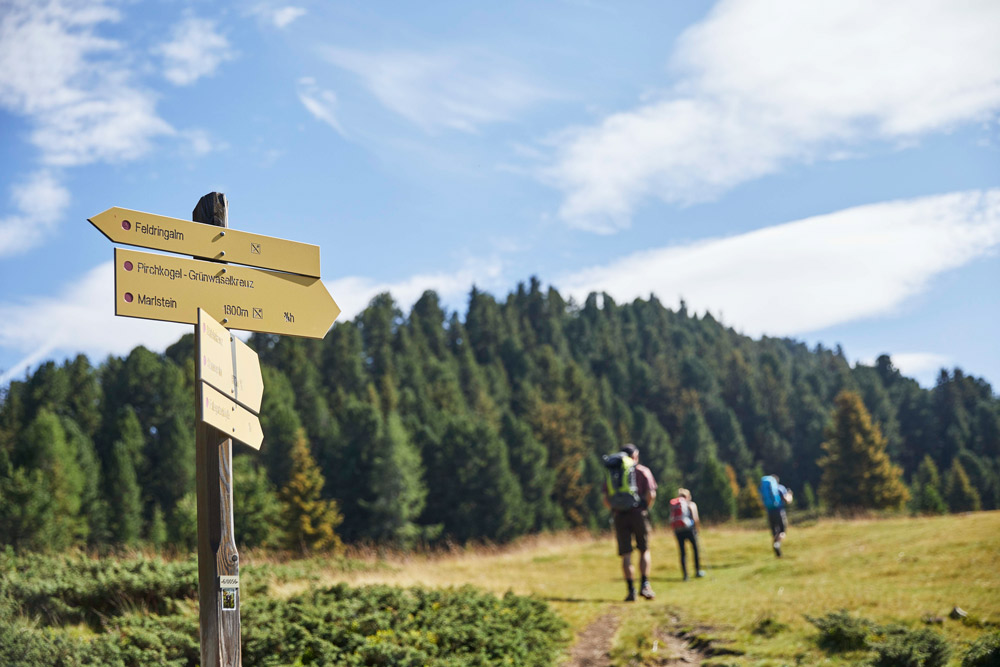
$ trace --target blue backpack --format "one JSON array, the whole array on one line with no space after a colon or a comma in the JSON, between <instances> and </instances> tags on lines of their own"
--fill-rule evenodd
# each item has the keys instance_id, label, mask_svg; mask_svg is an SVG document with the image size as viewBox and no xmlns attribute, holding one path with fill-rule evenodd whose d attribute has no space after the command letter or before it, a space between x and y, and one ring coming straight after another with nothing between
<instances>
[{"instance_id":1,"label":"blue backpack","mask_svg":"<svg viewBox=\"0 0 1000 667\"><path fill-rule=\"evenodd\" d=\"M761 478L760 489L760 494L764 505L768 510L781 508L783 502L779 491L777 479L770 475L766 475Z\"/></svg>"}]
</instances>

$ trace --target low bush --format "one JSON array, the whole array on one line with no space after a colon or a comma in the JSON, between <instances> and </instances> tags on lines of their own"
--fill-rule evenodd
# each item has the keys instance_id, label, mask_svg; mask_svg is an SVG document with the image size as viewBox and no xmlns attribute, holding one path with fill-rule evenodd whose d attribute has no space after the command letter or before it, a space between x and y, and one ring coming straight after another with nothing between
<instances>
[{"instance_id":1,"label":"low bush","mask_svg":"<svg viewBox=\"0 0 1000 667\"><path fill-rule=\"evenodd\" d=\"M983 636L978 639L972 644L964 655L962 661L962 667L1000 667L1000 632L995 632Z\"/></svg>"},{"instance_id":2,"label":"low bush","mask_svg":"<svg viewBox=\"0 0 1000 667\"><path fill-rule=\"evenodd\" d=\"M929 629L910 630L900 626L890 626L880 629L870 640L874 655L869 664L873 667L945 667L952 650L943 636Z\"/></svg>"},{"instance_id":3,"label":"low bush","mask_svg":"<svg viewBox=\"0 0 1000 667\"><path fill-rule=\"evenodd\" d=\"M845 609L837 612L832 612L820 617L805 616L807 620L819 629L820 635L817 641L820 648L830 652L841 652L861 650L868 648L868 638L876 626L867 619L851 616Z\"/></svg>"}]
</instances>

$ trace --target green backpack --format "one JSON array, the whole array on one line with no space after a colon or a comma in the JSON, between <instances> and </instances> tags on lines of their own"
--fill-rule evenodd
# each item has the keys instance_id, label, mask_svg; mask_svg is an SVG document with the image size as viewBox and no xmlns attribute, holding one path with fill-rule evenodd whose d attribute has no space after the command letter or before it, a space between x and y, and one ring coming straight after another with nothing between
<instances>
[{"instance_id":1,"label":"green backpack","mask_svg":"<svg viewBox=\"0 0 1000 667\"><path fill-rule=\"evenodd\" d=\"M636 482L636 465L631 456L624 452L616 454L603 456L603 462L605 467L607 495L612 509L616 511L626 511L639 507L641 503Z\"/></svg>"}]
</instances>

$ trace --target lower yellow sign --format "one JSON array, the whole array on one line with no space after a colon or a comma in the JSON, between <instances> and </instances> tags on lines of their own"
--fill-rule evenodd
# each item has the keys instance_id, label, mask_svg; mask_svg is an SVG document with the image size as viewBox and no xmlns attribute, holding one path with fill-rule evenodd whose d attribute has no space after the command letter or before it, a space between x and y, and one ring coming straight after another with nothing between
<instances>
[{"instance_id":1,"label":"lower yellow sign","mask_svg":"<svg viewBox=\"0 0 1000 667\"><path fill-rule=\"evenodd\" d=\"M201 382L201 392L202 396L199 406L199 420L213 427L230 437L244 443L253 448L259 450L262 444L263 436L260 424L257 416L205 382Z\"/></svg>"}]
</instances>

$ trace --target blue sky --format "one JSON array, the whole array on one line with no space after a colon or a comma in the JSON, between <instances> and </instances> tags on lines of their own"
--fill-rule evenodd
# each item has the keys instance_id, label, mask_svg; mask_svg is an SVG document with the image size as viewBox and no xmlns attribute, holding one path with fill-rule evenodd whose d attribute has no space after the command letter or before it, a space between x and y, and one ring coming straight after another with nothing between
<instances>
[{"instance_id":1,"label":"blue sky","mask_svg":"<svg viewBox=\"0 0 1000 667\"><path fill-rule=\"evenodd\" d=\"M114 205L188 220L200 195L221 190L230 200L230 227L320 245L323 281L350 319L377 293L389 290L406 311L425 289L436 289L448 307L463 313L472 284L501 297L533 274L580 303L590 291L605 291L621 302L655 294L669 306L710 313L741 332L842 346L851 360L867 363L888 352L902 371L931 386L940 367L956 367L1000 385L1000 39L1000 4L992 0L806 3L795 0L627 3L592 1L469 3L79 1L3 0L0 17L0 387L49 360L85 353L96 363L142 344L160 352L191 326L114 317L111 244L85 220Z\"/></svg>"}]
</instances>

